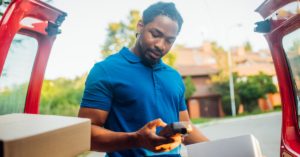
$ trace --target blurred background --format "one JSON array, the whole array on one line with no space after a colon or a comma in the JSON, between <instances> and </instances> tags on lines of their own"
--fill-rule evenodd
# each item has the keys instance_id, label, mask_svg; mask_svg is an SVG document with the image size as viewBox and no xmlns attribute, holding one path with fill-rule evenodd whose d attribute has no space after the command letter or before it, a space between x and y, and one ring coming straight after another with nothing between
<instances>
[{"instance_id":1,"label":"blurred background","mask_svg":"<svg viewBox=\"0 0 300 157\"><path fill-rule=\"evenodd\" d=\"M190 117L195 124L211 139L218 139L241 134L252 133L257 137L261 144L263 155L274 156L279 154L281 118L280 120L281 103L276 73L270 51L262 33L254 33L255 22L263 21L262 17L254 11L264 0L197 0L187 0L183 1L174 0L164 2L174 2L184 21L182 29L169 53L163 57L163 61L177 70L181 75L186 86L185 98ZM136 0L123 1L119 0L102 1L90 0L46 0L44 1L68 14L61 27L62 33L58 35L51 52L47 67L41 95L39 114L47 114L69 116L77 116L78 111L83 93L86 77L94 64L103 60L110 55L116 53L124 46L131 47L135 41L136 24L141 18L143 10L152 4L158 2L157 0L140 1ZM231 58L236 115L234 119L232 115L229 82L228 52ZM1 15L11 0L0 0ZM101 156L101 154L87 152L81 156ZM185 147L181 155L186 156ZM20 42L14 42L11 44L20 44ZM6 96L4 91L1 96Z\"/></svg>"}]
</instances>

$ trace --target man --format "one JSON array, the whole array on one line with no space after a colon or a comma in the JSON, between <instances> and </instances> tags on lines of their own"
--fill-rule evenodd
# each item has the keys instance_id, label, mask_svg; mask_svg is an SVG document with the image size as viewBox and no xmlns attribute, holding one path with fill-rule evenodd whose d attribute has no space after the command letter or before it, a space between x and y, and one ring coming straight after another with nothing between
<instances>
[{"instance_id":1,"label":"man","mask_svg":"<svg viewBox=\"0 0 300 157\"><path fill-rule=\"evenodd\" d=\"M108 156L118 157L121 156L169 156L180 156L180 143L188 144L209 141L198 129L193 126L193 132L184 139L179 135L167 138L155 134L168 124L180 121L189 121L189 118L184 99L184 95L185 87L181 77L178 72L162 62L161 57L168 53L180 31L183 21L181 16L173 3L167 3L159 2L152 5L143 12L143 16L137 25L137 39L135 45L129 49L125 47L117 54L112 55L105 60L95 64L87 79L84 94L78 116L81 117L90 118L92 123L91 132L91 150L108 152Z\"/></svg>"}]
</instances>

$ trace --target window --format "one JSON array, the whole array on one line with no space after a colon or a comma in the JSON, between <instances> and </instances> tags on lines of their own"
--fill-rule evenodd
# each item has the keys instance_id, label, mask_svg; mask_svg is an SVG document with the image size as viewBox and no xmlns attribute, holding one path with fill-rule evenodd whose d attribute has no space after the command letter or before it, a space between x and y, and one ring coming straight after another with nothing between
<instances>
[{"instance_id":1,"label":"window","mask_svg":"<svg viewBox=\"0 0 300 157\"><path fill-rule=\"evenodd\" d=\"M296 110L298 117L298 126L300 126L300 101L300 95L299 90L300 92L300 54L299 56L298 51L300 48L300 29L297 29L289 34L285 35L282 40L283 47L286 56L290 74L293 86L294 95L296 104Z\"/></svg>"},{"instance_id":2,"label":"window","mask_svg":"<svg viewBox=\"0 0 300 157\"><path fill-rule=\"evenodd\" d=\"M29 83L33 66L36 56L38 47L38 43L35 38L19 34L16 34L11 44L3 69L2 73L0 77L0 115L14 113L22 113L24 112L27 93Z\"/></svg>"}]
</instances>

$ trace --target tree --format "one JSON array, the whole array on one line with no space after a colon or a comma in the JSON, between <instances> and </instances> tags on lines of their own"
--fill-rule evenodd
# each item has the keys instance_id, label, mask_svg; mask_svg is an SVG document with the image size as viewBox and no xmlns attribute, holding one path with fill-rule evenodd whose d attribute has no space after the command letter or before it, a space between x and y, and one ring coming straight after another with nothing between
<instances>
[{"instance_id":1,"label":"tree","mask_svg":"<svg viewBox=\"0 0 300 157\"><path fill-rule=\"evenodd\" d=\"M123 46L129 47L133 46L136 40L136 27L138 22L141 18L139 11L135 10L131 10L130 12L130 16L127 18L129 22L122 22L122 21L118 23L110 23L108 29L107 28L108 34L105 43L102 47L102 52L101 50L102 55L102 59L106 58L110 55L117 53L121 50Z\"/></svg>"},{"instance_id":2,"label":"tree","mask_svg":"<svg viewBox=\"0 0 300 157\"><path fill-rule=\"evenodd\" d=\"M196 88L193 82L192 81L192 77L190 76L186 76L186 78L184 80L185 88L186 86L185 93L184 92L185 99L186 99L190 98L196 90Z\"/></svg>"},{"instance_id":3,"label":"tree","mask_svg":"<svg viewBox=\"0 0 300 157\"><path fill-rule=\"evenodd\" d=\"M62 78L59 78L55 80L44 80L41 92L41 96L39 104L40 104L39 111L42 114L52 114L56 115L73 116L77 116L78 111L80 103L82 98L85 85L85 81L87 77L87 74L84 74L83 76L75 78L74 80Z\"/></svg>"},{"instance_id":4,"label":"tree","mask_svg":"<svg viewBox=\"0 0 300 157\"><path fill-rule=\"evenodd\" d=\"M218 74L220 75L215 75L215 80L211 83L213 83L213 85L211 89L214 93L219 94L221 97L222 108L226 115L230 115L232 114L231 105L231 99L229 81L229 75L223 74L222 75ZM233 77L233 81L235 94L235 103L236 113L241 102L240 97L237 92L238 90L237 82L238 74L239 73L232 73Z\"/></svg>"},{"instance_id":5,"label":"tree","mask_svg":"<svg viewBox=\"0 0 300 157\"><path fill-rule=\"evenodd\" d=\"M260 85L257 81L251 79L247 79L247 81L246 82L242 82L238 83L238 88L239 88L238 92L237 92L241 99L241 102L244 106L244 110L250 112L257 106L258 100L260 98L264 98L265 96L263 90Z\"/></svg>"},{"instance_id":6,"label":"tree","mask_svg":"<svg viewBox=\"0 0 300 157\"><path fill-rule=\"evenodd\" d=\"M170 50L162 59L164 63L170 66L175 69L177 69L177 66L176 68L175 64L177 57L177 52L174 50Z\"/></svg>"},{"instance_id":7,"label":"tree","mask_svg":"<svg viewBox=\"0 0 300 157\"><path fill-rule=\"evenodd\" d=\"M4 11L8 6L12 0L0 0L0 17L2 17L4 13Z\"/></svg>"},{"instance_id":8,"label":"tree","mask_svg":"<svg viewBox=\"0 0 300 157\"><path fill-rule=\"evenodd\" d=\"M177 44L176 43L175 48L185 48L185 45L181 44Z\"/></svg>"},{"instance_id":9,"label":"tree","mask_svg":"<svg viewBox=\"0 0 300 157\"><path fill-rule=\"evenodd\" d=\"M244 46L245 46L245 50L248 51L252 51L252 47L249 41L247 41Z\"/></svg>"},{"instance_id":10,"label":"tree","mask_svg":"<svg viewBox=\"0 0 300 157\"><path fill-rule=\"evenodd\" d=\"M212 82L212 83L219 82L230 81L226 79L230 78L228 76L228 69L227 54L224 49L215 42L212 42L212 49L214 53L213 56L216 59L219 72L216 74L212 74L210 75Z\"/></svg>"},{"instance_id":11,"label":"tree","mask_svg":"<svg viewBox=\"0 0 300 157\"><path fill-rule=\"evenodd\" d=\"M260 71L258 75L248 77L248 79L253 80L253 82L258 82L264 94L272 93L273 94L277 92L278 92L278 91L275 85L274 85L271 77L261 71Z\"/></svg>"},{"instance_id":12,"label":"tree","mask_svg":"<svg viewBox=\"0 0 300 157\"><path fill-rule=\"evenodd\" d=\"M250 112L256 107L258 99L261 98L266 98L266 95L269 93L274 93L278 92L276 87L273 83L271 77L264 73L260 71L258 75L249 76L247 77L247 81L237 83L238 89L238 91L237 91L240 96L242 104L244 104L245 110L246 110Z\"/></svg>"}]
</instances>

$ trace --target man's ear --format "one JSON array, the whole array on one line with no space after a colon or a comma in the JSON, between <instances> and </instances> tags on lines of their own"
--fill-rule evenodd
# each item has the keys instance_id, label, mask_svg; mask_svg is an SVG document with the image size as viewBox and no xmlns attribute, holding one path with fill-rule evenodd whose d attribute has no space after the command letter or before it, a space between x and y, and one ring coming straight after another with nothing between
<instances>
[{"instance_id":1,"label":"man's ear","mask_svg":"<svg viewBox=\"0 0 300 157\"><path fill-rule=\"evenodd\" d=\"M138 21L137 26L137 34L140 34L142 31L144 27L144 24L142 19Z\"/></svg>"}]
</instances>

